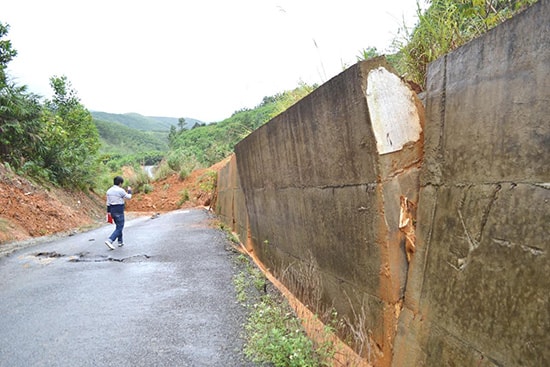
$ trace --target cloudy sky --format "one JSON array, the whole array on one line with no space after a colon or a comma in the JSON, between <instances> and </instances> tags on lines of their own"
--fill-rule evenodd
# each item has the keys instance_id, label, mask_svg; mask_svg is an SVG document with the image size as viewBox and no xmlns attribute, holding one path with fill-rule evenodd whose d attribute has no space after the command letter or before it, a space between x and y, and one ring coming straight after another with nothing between
<instances>
[{"instance_id":1,"label":"cloudy sky","mask_svg":"<svg viewBox=\"0 0 550 367\"><path fill-rule=\"evenodd\" d=\"M382 52L387 51L403 23L413 27L416 20L416 0L197 0L158 0L154 1L128 0L5 0L1 7L0 22L10 24L8 36L19 55L9 64L8 73L18 85L27 85L31 91L47 98L51 96L49 77L65 75L78 93L82 103L90 110L118 113L135 112L149 116L189 117L208 122L221 121L242 108L252 108L260 103L264 97L297 87L300 82L321 84L343 71L343 67L354 64L362 49L372 46Z\"/></svg>"}]
</instances>

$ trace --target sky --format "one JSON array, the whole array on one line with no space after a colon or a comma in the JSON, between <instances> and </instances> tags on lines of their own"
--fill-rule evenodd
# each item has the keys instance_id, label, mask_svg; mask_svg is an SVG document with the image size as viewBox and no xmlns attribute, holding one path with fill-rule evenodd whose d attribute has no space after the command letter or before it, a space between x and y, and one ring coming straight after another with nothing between
<instances>
[{"instance_id":1,"label":"sky","mask_svg":"<svg viewBox=\"0 0 550 367\"><path fill-rule=\"evenodd\" d=\"M17 85L26 85L29 91L51 99L49 80L52 76L66 76L87 110L114 113L137 113L148 116L186 117L208 122L222 121L243 108L253 108L262 102L263 97L294 89L301 83L322 84L356 62L363 49L374 46L382 53L389 53L391 44L404 24L411 28L416 22L417 0L194 0L92 0L3 0L0 12L0 22L10 26L7 37L19 54L8 65L8 74Z\"/></svg>"}]
</instances>

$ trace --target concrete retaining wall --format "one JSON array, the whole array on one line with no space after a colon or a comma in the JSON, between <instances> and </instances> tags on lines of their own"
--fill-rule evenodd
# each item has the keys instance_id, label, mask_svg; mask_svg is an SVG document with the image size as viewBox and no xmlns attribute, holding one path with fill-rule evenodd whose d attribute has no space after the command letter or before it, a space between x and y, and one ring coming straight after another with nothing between
<instances>
[{"instance_id":1,"label":"concrete retaining wall","mask_svg":"<svg viewBox=\"0 0 550 367\"><path fill-rule=\"evenodd\" d=\"M246 209L245 202L238 174L235 155L232 155L228 160L226 165L218 172L216 201L214 210L221 220L228 225L231 230L237 234L242 242L246 244L248 225L248 215Z\"/></svg>"},{"instance_id":2,"label":"concrete retaining wall","mask_svg":"<svg viewBox=\"0 0 550 367\"><path fill-rule=\"evenodd\" d=\"M412 263L395 351L394 366L550 366L550 173L550 1L542 1L524 13L430 65L427 78L425 155L422 169L418 219L418 251Z\"/></svg>"},{"instance_id":3,"label":"concrete retaining wall","mask_svg":"<svg viewBox=\"0 0 550 367\"><path fill-rule=\"evenodd\" d=\"M335 310L344 321L341 334L369 363L378 366L535 366L550 365L549 247L550 219L550 60L549 1L542 1L526 12L430 65L426 98L426 123L422 106L414 94L394 75L384 59L375 59L355 65L327 83L239 143L235 150L236 156L220 175L217 213L236 230L249 249L307 306L322 317Z\"/></svg>"},{"instance_id":4,"label":"concrete retaining wall","mask_svg":"<svg viewBox=\"0 0 550 367\"><path fill-rule=\"evenodd\" d=\"M330 312L332 308L349 319L349 324L362 323L364 327L356 341L358 349L386 358L391 354L391 343L396 327L395 307L403 298L407 266L403 237L398 227L401 196L415 202L418 189L418 175L422 145L421 126L416 97L398 77L388 71L389 67L382 58L354 66L322 86L238 144L235 150L239 174L248 212L250 243L259 259L306 304L319 313ZM389 130L380 124L377 128L384 140L379 144L372 125L367 100L367 87L371 97L380 100L372 103L380 105L387 100L387 91L399 88L407 100L399 100L389 115L399 129ZM403 114L417 115L415 120L391 114L403 110ZM378 153L377 146L385 150L383 155ZM386 116L379 108L376 113Z\"/></svg>"}]
</instances>

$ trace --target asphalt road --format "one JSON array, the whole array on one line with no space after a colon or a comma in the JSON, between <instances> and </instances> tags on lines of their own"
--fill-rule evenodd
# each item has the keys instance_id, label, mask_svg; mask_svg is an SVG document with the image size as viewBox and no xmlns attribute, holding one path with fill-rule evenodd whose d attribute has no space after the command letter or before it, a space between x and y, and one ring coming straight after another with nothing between
<instances>
[{"instance_id":1,"label":"asphalt road","mask_svg":"<svg viewBox=\"0 0 550 367\"><path fill-rule=\"evenodd\" d=\"M242 333L246 310L236 302L232 278L236 271L233 253L224 233L209 224L210 214L200 208L161 214L158 218L142 217L127 222L124 233L126 245L111 252L103 243L114 227L109 225L87 232L24 248L0 259L0 366L16 367L21 366L191 366L255 366L244 360Z\"/></svg>"}]
</instances>

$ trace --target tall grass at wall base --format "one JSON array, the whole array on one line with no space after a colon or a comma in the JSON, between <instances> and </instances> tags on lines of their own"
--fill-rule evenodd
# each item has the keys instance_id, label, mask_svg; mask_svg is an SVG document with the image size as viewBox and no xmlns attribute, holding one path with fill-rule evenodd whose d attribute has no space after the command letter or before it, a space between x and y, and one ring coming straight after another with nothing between
<instances>
[{"instance_id":1,"label":"tall grass at wall base","mask_svg":"<svg viewBox=\"0 0 550 367\"><path fill-rule=\"evenodd\" d=\"M238 301L249 310L249 315L245 325L245 342L244 352L247 358L256 363L270 363L276 367L312 367L329 366L332 359L333 350L331 345L316 346L308 337L300 321L286 300L248 257L239 254L237 261L240 265L241 271L235 276L233 281L237 294Z\"/></svg>"}]
</instances>

